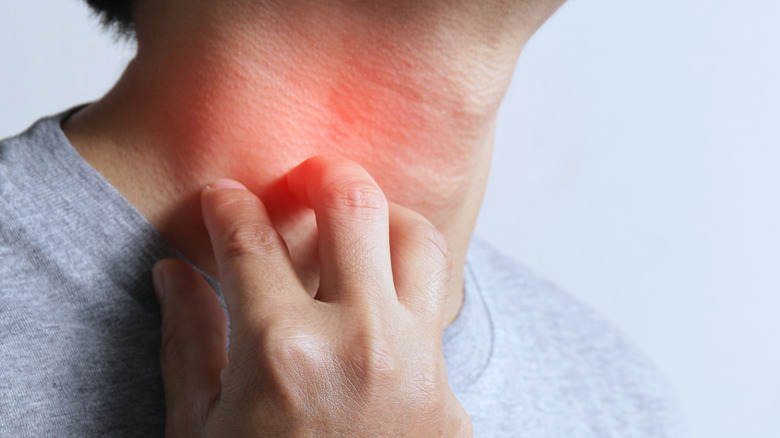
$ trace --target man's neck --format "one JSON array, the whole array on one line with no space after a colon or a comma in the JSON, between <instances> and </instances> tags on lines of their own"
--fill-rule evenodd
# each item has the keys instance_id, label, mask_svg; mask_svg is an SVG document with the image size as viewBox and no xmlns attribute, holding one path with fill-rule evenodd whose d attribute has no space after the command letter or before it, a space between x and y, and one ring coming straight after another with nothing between
<instances>
[{"instance_id":1,"label":"man's neck","mask_svg":"<svg viewBox=\"0 0 780 438\"><path fill-rule=\"evenodd\" d=\"M139 27L139 52L114 90L67 121L63 128L77 150L191 261L214 276L216 269L200 214L198 193L202 186L221 176L239 180L261 197L289 246L299 272L313 293L317 283L316 234L311 213L290 204L282 176L309 156L332 152L354 160L368 169L392 201L421 212L450 238L455 258L449 320L454 320L462 299L462 273L467 248L485 186L496 111L509 81L516 57L527 37L485 34L477 38L482 21L463 29L460 15L408 10L388 3L383 9L367 5L341 9L316 6L256 9L221 9L183 19L166 18L164 9L148 15L167 25ZM142 7L153 7L154 2L141 2Z\"/></svg>"}]
</instances>

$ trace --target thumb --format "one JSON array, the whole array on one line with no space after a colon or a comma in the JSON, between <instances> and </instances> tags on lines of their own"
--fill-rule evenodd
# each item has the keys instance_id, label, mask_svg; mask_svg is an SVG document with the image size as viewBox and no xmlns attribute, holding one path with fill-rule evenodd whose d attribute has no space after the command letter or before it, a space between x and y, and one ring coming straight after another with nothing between
<instances>
[{"instance_id":1,"label":"thumb","mask_svg":"<svg viewBox=\"0 0 780 438\"><path fill-rule=\"evenodd\" d=\"M228 363L226 350L227 334L226 319L221 305L216 295L203 277L192 267L180 260L166 259L157 263L152 271L155 289L161 307L162 321L162 340L160 358L166 403L166 437L198 436L203 427L211 407L219 397L221 389L220 372Z\"/></svg>"}]
</instances>

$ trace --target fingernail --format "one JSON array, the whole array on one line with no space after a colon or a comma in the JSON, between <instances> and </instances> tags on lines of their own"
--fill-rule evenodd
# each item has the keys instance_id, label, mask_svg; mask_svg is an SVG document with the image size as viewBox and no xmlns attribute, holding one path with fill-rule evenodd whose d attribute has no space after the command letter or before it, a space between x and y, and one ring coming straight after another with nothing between
<instances>
[{"instance_id":1,"label":"fingernail","mask_svg":"<svg viewBox=\"0 0 780 438\"><path fill-rule=\"evenodd\" d=\"M215 181L206 186L207 189L240 189L247 190L247 188L242 184L234 180L222 178Z\"/></svg>"},{"instance_id":2,"label":"fingernail","mask_svg":"<svg viewBox=\"0 0 780 438\"><path fill-rule=\"evenodd\" d=\"M165 291L165 278L163 270L161 263L157 263L152 270L153 284L158 303L162 303L164 297Z\"/></svg>"}]
</instances>

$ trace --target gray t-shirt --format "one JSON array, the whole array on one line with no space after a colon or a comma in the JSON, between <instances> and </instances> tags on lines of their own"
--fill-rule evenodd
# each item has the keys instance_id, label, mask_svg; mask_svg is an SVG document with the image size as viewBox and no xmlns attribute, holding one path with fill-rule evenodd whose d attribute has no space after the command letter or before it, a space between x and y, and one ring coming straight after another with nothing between
<instances>
[{"instance_id":1,"label":"gray t-shirt","mask_svg":"<svg viewBox=\"0 0 780 438\"><path fill-rule=\"evenodd\" d=\"M161 258L182 256L106 181L77 154L59 127L67 113L41 120L22 135L0 142L0 436L162 436L164 420L164 402L158 359L160 319L149 270ZM452 387L472 419L477 437L643 437L684 437L677 407L662 376L615 329L574 299L500 255L487 244L475 239L470 247L465 274L465 304L459 317L444 333L444 350Z\"/></svg>"}]
</instances>

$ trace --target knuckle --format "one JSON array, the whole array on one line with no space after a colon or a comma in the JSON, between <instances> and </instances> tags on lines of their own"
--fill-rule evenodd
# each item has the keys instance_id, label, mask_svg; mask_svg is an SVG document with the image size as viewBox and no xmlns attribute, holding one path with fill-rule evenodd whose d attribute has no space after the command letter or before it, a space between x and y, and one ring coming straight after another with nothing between
<instances>
[{"instance_id":1,"label":"knuckle","mask_svg":"<svg viewBox=\"0 0 780 438\"><path fill-rule=\"evenodd\" d=\"M380 384L389 383L393 383L400 370L398 360L388 342L380 337L368 334L360 337L356 342L356 347L348 358L348 363L349 369L355 377L364 382Z\"/></svg>"},{"instance_id":2,"label":"knuckle","mask_svg":"<svg viewBox=\"0 0 780 438\"><path fill-rule=\"evenodd\" d=\"M452 261L452 251L448 241L444 235L432 225L426 222L414 222L408 226L407 233L408 238L428 253L432 259L445 268L451 267Z\"/></svg>"},{"instance_id":3,"label":"knuckle","mask_svg":"<svg viewBox=\"0 0 780 438\"><path fill-rule=\"evenodd\" d=\"M280 235L271 225L255 221L247 222L239 222L237 221L228 226L225 230L223 236L224 247L223 248L224 255L231 258L240 258L248 256L269 255L280 253L284 247L283 241Z\"/></svg>"},{"instance_id":4,"label":"knuckle","mask_svg":"<svg viewBox=\"0 0 780 438\"><path fill-rule=\"evenodd\" d=\"M324 187L325 195L323 201L324 207L328 210L339 215L347 215L351 218L377 218L387 216L388 206L387 201L383 192L375 185L368 182L351 178L353 179L342 179L334 181Z\"/></svg>"},{"instance_id":5,"label":"knuckle","mask_svg":"<svg viewBox=\"0 0 780 438\"><path fill-rule=\"evenodd\" d=\"M275 386L275 397L278 404L286 412L295 412L310 404L310 396L317 394L323 394L325 391L323 387L322 376L329 375L327 355L310 343L300 340L289 340L272 348L272 352L268 356L271 362L267 372L277 384Z\"/></svg>"}]
</instances>

